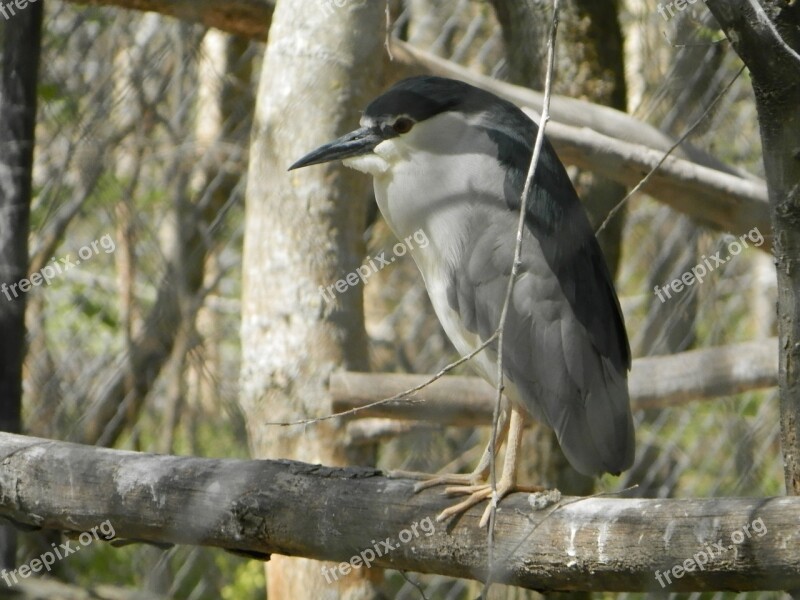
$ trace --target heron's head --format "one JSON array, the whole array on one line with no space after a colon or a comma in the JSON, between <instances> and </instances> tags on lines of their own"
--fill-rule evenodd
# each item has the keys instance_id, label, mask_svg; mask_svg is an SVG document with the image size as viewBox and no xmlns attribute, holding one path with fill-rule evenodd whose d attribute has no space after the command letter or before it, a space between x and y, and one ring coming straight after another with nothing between
<instances>
[{"instance_id":1,"label":"heron's head","mask_svg":"<svg viewBox=\"0 0 800 600\"><path fill-rule=\"evenodd\" d=\"M342 159L347 166L378 176L390 170L395 162L416 151L421 151L434 156L450 156L486 151L487 136L492 142L491 151L495 158L502 162L504 153L519 154L520 145L527 146L532 123L519 108L489 92L460 81L434 76L418 76L401 81L370 103L362 116L359 128L314 150L293 164L290 170Z\"/></svg>"}]
</instances>

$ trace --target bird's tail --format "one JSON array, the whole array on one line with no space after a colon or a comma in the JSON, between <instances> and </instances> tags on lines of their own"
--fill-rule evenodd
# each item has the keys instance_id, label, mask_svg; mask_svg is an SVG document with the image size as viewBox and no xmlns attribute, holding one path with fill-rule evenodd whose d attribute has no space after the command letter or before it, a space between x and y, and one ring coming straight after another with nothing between
<instances>
[{"instance_id":1,"label":"bird's tail","mask_svg":"<svg viewBox=\"0 0 800 600\"><path fill-rule=\"evenodd\" d=\"M606 473L617 475L633 466L635 454L635 437L626 377L614 369L605 358L601 358L603 382L592 382L581 401L568 401L559 407L555 422L551 421L561 447L570 464L578 471L589 476L596 476Z\"/></svg>"}]
</instances>

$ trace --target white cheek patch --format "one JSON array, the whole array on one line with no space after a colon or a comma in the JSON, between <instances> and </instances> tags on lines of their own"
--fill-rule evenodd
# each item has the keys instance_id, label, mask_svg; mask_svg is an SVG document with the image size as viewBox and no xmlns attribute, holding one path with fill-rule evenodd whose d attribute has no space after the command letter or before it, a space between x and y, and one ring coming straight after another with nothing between
<instances>
[{"instance_id":1,"label":"white cheek patch","mask_svg":"<svg viewBox=\"0 0 800 600\"><path fill-rule=\"evenodd\" d=\"M389 163L382 157L373 153L347 158L342 161L344 165L359 171L376 176L386 173L390 167Z\"/></svg>"},{"instance_id":2,"label":"white cheek patch","mask_svg":"<svg viewBox=\"0 0 800 600\"><path fill-rule=\"evenodd\" d=\"M407 147L404 152L403 143L397 139L390 139L382 142L375 147L374 153L383 158L389 163L393 164L403 159L409 159L408 155L409 153Z\"/></svg>"}]
</instances>

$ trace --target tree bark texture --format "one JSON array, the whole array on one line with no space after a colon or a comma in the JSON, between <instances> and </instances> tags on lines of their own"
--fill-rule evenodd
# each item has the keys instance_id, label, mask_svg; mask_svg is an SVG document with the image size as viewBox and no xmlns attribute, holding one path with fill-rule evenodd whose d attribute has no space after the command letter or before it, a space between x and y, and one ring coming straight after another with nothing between
<instances>
[{"instance_id":1,"label":"tree bark texture","mask_svg":"<svg viewBox=\"0 0 800 600\"><path fill-rule=\"evenodd\" d=\"M241 403L246 415L252 453L255 457L289 458L335 465L374 463L374 447L346 448L341 424L330 420L311 430L300 428L267 428L265 422L320 416L329 405L328 378L334 368L368 369L361 289L356 288L328 299L319 291L358 267L365 257L364 234L371 179L335 163L287 173L287 168L300 156L356 126L363 106L377 94L383 55L384 5L364 0L349 2L345 5L284 0L277 4L270 30L256 104L247 184L243 269ZM268 568L268 595L277 598L370 598L375 592L369 580L381 577L378 570L363 572L331 587L324 578L317 562L278 557ZM294 517L303 520L302 510Z\"/></svg>"},{"instance_id":2,"label":"tree bark texture","mask_svg":"<svg viewBox=\"0 0 800 600\"><path fill-rule=\"evenodd\" d=\"M800 76L800 5L779 0L708 0L707 5L721 25L733 47L750 70L759 120L771 210L778 290L779 370L779 384L781 400L781 431L786 487L789 494L800 495Z\"/></svg>"}]
</instances>

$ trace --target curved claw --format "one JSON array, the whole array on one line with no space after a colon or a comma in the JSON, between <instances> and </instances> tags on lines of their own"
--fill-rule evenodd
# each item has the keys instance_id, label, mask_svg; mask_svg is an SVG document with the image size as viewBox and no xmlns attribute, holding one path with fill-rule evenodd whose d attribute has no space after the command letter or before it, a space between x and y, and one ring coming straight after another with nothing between
<instances>
[{"instance_id":1,"label":"curved claw","mask_svg":"<svg viewBox=\"0 0 800 600\"><path fill-rule=\"evenodd\" d=\"M418 472L410 472L398 470L388 471L387 476L391 478L402 478L419 480L419 483L415 484L414 491L416 493L429 488L441 485L470 486L478 485L486 479L486 475L481 468L469 474L433 474Z\"/></svg>"},{"instance_id":2,"label":"curved claw","mask_svg":"<svg viewBox=\"0 0 800 600\"><path fill-rule=\"evenodd\" d=\"M516 486L516 461L520 449L522 432L524 425L524 416L518 408L512 406L509 422L504 419L500 426L500 435L493 449L491 442L487 447L476 470L470 474L453 474L437 475L415 472L393 471L387 475L394 478L408 478L421 480L414 487L414 493L439 485L448 485L444 492L446 495L469 494L467 498L441 512L436 518L438 523L454 516L462 514L474 506L487 499L491 499L480 521L480 527L486 527L490 519L492 508L497 506L500 500L513 491L542 491L541 487L530 487L520 488ZM495 491L486 481L489 474L492 449L496 452L507 436L508 442L502 474Z\"/></svg>"},{"instance_id":3,"label":"curved claw","mask_svg":"<svg viewBox=\"0 0 800 600\"><path fill-rule=\"evenodd\" d=\"M464 500L442 511L436 518L436 522L441 522L453 516L462 514L474 506L492 496L492 491L491 487L487 485L481 486L465 486L465 490L468 487L476 487L481 488L473 492ZM481 521L481 526L483 526L483 517Z\"/></svg>"},{"instance_id":4,"label":"curved claw","mask_svg":"<svg viewBox=\"0 0 800 600\"><path fill-rule=\"evenodd\" d=\"M470 474L450 474L434 477L416 484L414 488L415 493L428 488L443 485L464 487L477 486L482 479L479 474L472 473ZM444 493L446 493L451 488L447 488Z\"/></svg>"},{"instance_id":5,"label":"curved claw","mask_svg":"<svg viewBox=\"0 0 800 600\"><path fill-rule=\"evenodd\" d=\"M500 481L495 494L490 484L448 487L444 492L449 495L464 494L470 494L467 498L461 502L450 507L441 512L436 518L436 522L442 522L450 517L462 514L474 506L487 499L491 500L484 512L478 526L482 528L487 526L490 518L492 507L497 505L501 499L510 493L516 491L513 481Z\"/></svg>"}]
</instances>

